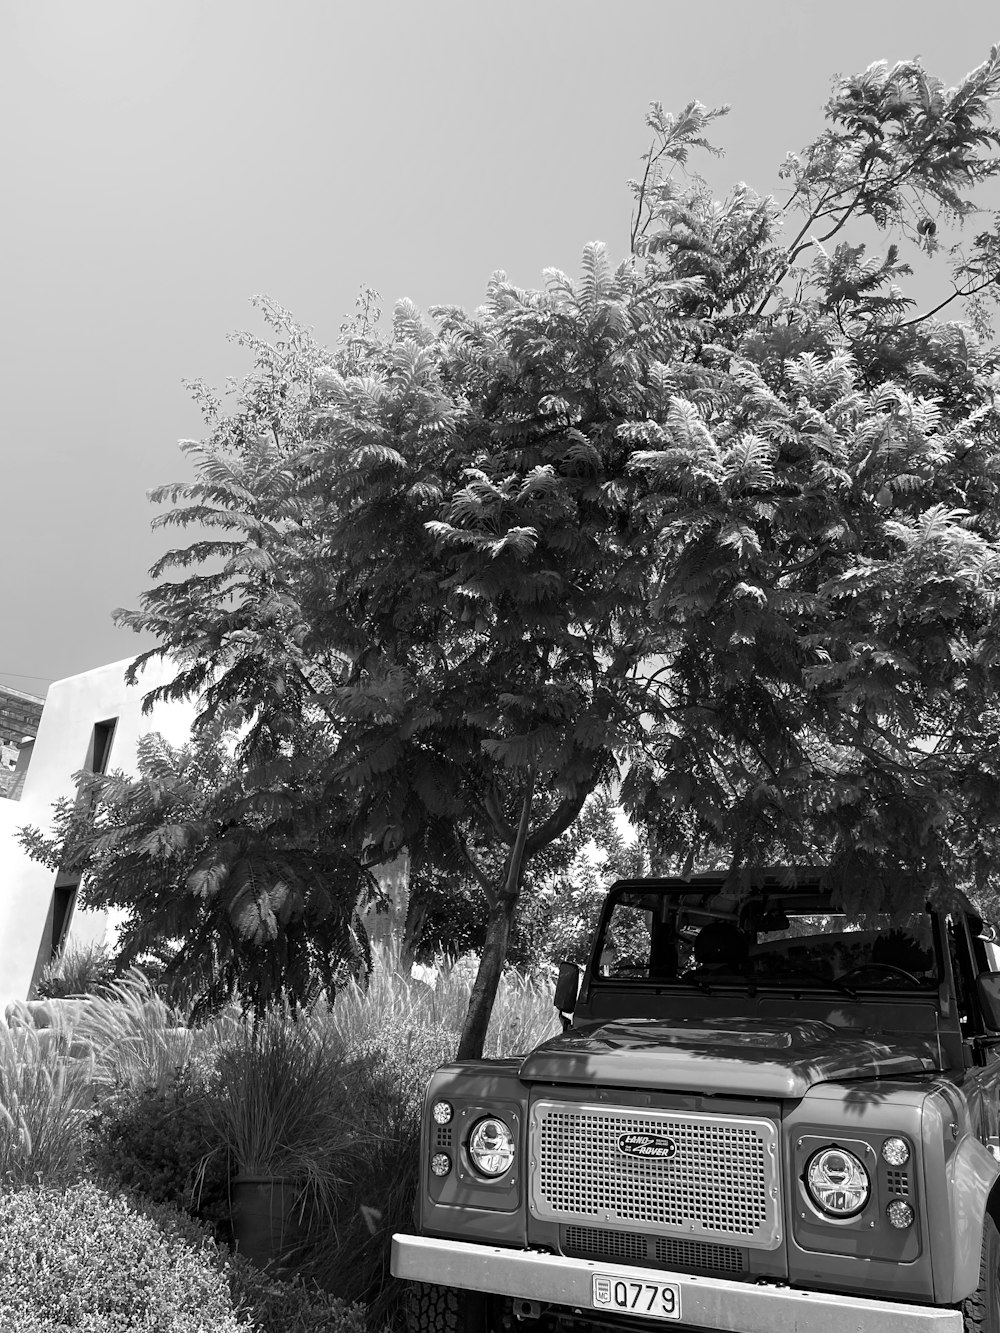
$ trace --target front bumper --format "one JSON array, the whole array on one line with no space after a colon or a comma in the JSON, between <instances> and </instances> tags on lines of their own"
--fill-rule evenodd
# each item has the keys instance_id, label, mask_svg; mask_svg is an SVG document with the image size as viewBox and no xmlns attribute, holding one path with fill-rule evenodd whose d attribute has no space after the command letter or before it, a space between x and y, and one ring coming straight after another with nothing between
<instances>
[{"instance_id":1,"label":"front bumper","mask_svg":"<svg viewBox=\"0 0 1000 1333\"><path fill-rule=\"evenodd\" d=\"M681 1292L681 1322L660 1321L664 1329L689 1327L743 1333L962 1333L962 1316L958 1310L893 1302L796 1289L769 1284L754 1284L656 1271L657 1276L676 1284ZM392 1242L391 1272L398 1278L484 1292L572 1308L591 1313L592 1274L596 1272L622 1278L635 1277L637 1269L614 1264L464 1242L396 1234Z\"/></svg>"}]
</instances>

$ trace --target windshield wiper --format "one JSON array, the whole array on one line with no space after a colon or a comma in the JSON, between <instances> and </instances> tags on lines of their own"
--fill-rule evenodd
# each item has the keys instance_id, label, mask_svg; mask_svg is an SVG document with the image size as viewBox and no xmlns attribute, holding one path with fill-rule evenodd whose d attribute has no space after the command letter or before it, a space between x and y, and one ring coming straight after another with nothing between
<instances>
[{"instance_id":1,"label":"windshield wiper","mask_svg":"<svg viewBox=\"0 0 1000 1333\"><path fill-rule=\"evenodd\" d=\"M699 989L706 994L714 994L713 988L703 979L687 973L671 978L665 979L667 985L677 983L688 985Z\"/></svg>"},{"instance_id":2,"label":"windshield wiper","mask_svg":"<svg viewBox=\"0 0 1000 1333\"><path fill-rule=\"evenodd\" d=\"M836 978L824 977L816 973L783 959L775 975L777 979L784 975L794 975L805 977L814 982L818 982L820 987L831 988L855 1001L859 999L858 992Z\"/></svg>"},{"instance_id":3,"label":"windshield wiper","mask_svg":"<svg viewBox=\"0 0 1000 1333\"><path fill-rule=\"evenodd\" d=\"M707 994L716 994L720 988L743 986L751 997L757 993L758 983L756 976L752 974L722 973L712 979L711 984L707 979L687 973L671 979L671 985L674 981L695 987Z\"/></svg>"}]
</instances>

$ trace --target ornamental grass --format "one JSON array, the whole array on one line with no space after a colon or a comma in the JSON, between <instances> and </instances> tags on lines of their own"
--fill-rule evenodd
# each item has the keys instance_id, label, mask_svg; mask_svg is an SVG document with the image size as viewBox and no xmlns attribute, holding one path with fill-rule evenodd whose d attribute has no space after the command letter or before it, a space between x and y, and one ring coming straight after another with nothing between
<instances>
[{"instance_id":1,"label":"ornamental grass","mask_svg":"<svg viewBox=\"0 0 1000 1333\"><path fill-rule=\"evenodd\" d=\"M62 1184L75 1176L82 1154L86 1117L92 1100L91 1061L69 1058L71 1038L67 1030L53 1029L38 1030L24 1023L0 1024L0 1191L40 1181Z\"/></svg>"}]
</instances>

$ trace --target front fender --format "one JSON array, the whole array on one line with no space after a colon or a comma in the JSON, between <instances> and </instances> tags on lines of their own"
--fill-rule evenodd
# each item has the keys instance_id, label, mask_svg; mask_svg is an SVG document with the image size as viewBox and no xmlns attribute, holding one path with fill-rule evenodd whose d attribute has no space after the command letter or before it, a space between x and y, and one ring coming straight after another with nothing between
<instances>
[{"instance_id":1,"label":"front fender","mask_svg":"<svg viewBox=\"0 0 1000 1333\"><path fill-rule=\"evenodd\" d=\"M953 1259L953 1286L950 1294L943 1293L944 1299L950 1303L964 1299L976 1290L979 1284L982 1240L988 1201L1000 1174L1000 1165L982 1143L970 1133L961 1140L946 1167L947 1201Z\"/></svg>"}]
</instances>

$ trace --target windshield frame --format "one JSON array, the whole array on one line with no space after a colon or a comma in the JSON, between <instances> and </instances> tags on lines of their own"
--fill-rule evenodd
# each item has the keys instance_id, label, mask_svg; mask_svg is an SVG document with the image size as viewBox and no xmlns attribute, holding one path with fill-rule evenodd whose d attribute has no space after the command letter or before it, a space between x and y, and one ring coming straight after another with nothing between
<instances>
[{"instance_id":1,"label":"windshield frame","mask_svg":"<svg viewBox=\"0 0 1000 1333\"><path fill-rule=\"evenodd\" d=\"M768 911L780 910L802 915L850 916L834 905L831 893L816 879L800 882L772 880L741 894L729 892L721 874L688 879L618 881L610 889L600 914L587 968L587 984L602 992L621 990L674 995L752 995L760 993L807 997L836 996L843 1002L890 1000L898 1002L937 1000L951 976L938 913L926 908L933 951L931 974L918 985L904 980L893 986L891 976L880 977L879 984L865 984L863 973L859 979L844 973L845 980L810 973L799 975L793 965L785 972L761 972L749 965L741 975L699 976L690 971L676 975L634 976L602 974L600 964L612 915L623 898L634 894L677 901L678 910L709 919L731 920L735 924L760 924Z\"/></svg>"}]
</instances>

